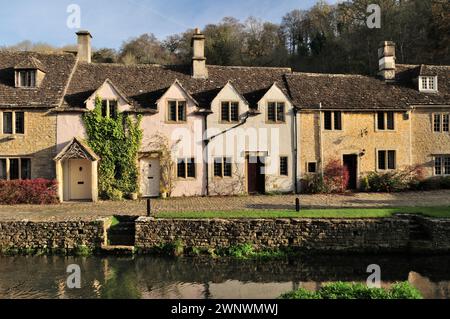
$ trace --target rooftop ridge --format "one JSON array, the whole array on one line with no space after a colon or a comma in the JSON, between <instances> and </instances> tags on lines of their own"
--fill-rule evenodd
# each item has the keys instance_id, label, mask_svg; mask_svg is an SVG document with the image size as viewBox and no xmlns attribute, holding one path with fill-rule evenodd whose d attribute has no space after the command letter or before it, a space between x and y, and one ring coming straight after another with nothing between
<instances>
[{"instance_id":1,"label":"rooftop ridge","mask_svg":"<svg viewBox=\"0 0 450 319\"><path fill-rule=\"evenodd\" d=\"M303 75L305 76L322 77L348 77L367 78L374 78L374 76L358 74L342 74L336 73L338 74L326 73L320 73L302 72L294 72L291 74L286 75L289 76L299 76Z\"/></svg>"}]
</instances>

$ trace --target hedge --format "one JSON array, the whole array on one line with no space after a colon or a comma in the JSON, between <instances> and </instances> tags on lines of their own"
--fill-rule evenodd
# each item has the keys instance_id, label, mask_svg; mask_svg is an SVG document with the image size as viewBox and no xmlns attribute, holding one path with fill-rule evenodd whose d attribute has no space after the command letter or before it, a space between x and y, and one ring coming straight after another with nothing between
<instances>
[{"instance_id":1,"label":"hedge","mask_svg":"<svg viewBox=\"0 0 450 319\"><path fill-rule=\"evenodd\" d=\"M54 204L58 203L57 190L57 183L55 180L37 179L32 180L11 180L13 181L0 180L0 204L6 205L29 204L35 204L39 205L48 204Z\"/></svg>"}]
</instances>

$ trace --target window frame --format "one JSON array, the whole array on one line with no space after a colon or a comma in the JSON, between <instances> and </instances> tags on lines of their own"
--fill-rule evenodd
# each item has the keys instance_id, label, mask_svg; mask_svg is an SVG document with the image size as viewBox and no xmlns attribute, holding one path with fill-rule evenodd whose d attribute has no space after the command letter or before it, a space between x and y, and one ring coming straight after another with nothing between
<instances>
[{"instance_id":1,"label":"window frame","mask_svg":"<svg viewBox=\"0 0 450 319\"><path fill-rule=\"evenodd\" d=\"M18 174L19 178L17 179L12 179L15 180L28 180L32 179L32 158L28 157L18 157L15 156L11 157L0 157L0 160L6 160L5 172L6 176L6 181L12 181L11 177L10 164L11 160L18 160ZM22 161L24 160L28 160L30 164L29 165L29 178L24 179L23 177L22 168Z\"/></svg>"},{"instance_id":2,"label":"window frame","mask_svg":"<svg viewBox=\"0 0 450 319\"><path fill-rule=\"evenodd\" d=\"M119 115L119 107L118 100L114 99L102 99L102 117L107 118L113 119L117 119ZM114 102L116 110L115 111L115 117L113 117L110 115L114 112L111 112L111 102ZM106 113L104 117L103 115L103 103L105 103L106 101Z\"/></svg>"},{"instance_id":3,"label":"window frame","mask_svg":"<svg viewBox=\"0 0 450 319\"><path fill-rule=\"evenodd\" d=\"M435 112L437 113L432 113L432 129L433 133L450 133L450 111L449 113L445 112ZM439 120L439 126L438 130L436 130L437 126L436 127L437 121L437 117ZM446 125L447 129L445 131L445 127ZM446 121L444 120L447 119Z\"/></svg>"},{"instance_id":4,"label":"window frame","mask_svg":"<svg viewBox=\"0 0 450 319\"><path fill-rule=\"evenodd\" d=\"M266 119L266 123L269 124L285 124L287 119L287 107L286 109L287 103L284 101L279 101L271 100L266 102L266 114L267 112ZM269 108L270 104L274 104L274 114L275 120L270 119L269 116ZM282 105L283 105L283 112L278 112L278 108ZM280 114L284 114L282 120L278 119Z\"/></svg>"},{"instance_id":5,"label":"window frame","mask_svg":"<svg viewBox=\"0 0 450 319\"><path fill-rule=\"evenodd\" d=\"M376 171L379 172L388 172L397 170L398 165L397 160L398 162L398 157L397 155L398 153L396 149L377 149L376 152ZM384 157L385 168L380 168L380 163L381 165L380 158L380 152L385 152ZM389 156L392 151L394 154L394 168L390 168L389 162L390 157Z\"/></svg>"},{"instance_id":6,"label":"window frame","mask_svg":"<svg viewBox=\"0 0 450 319\"><path fill-rule=\"evenodd\" d=\"M187 180L196 180L198 175L197 172L197 164L195 160L195 158L188 157L186 158L179 158L177 159L176 172L176 176L177 180L182 180L180 181ZM181 161L184 165L183 171L184 169L184 178L183 176L179 176L179 167ZM189 175L189 167L190 165L194 167L194 177L190 176Z\"/></svg>"},{"instance_id":7,"label":"window frame","mask_svg":"<svg viewBox=\"0 0 450 319\"><path fill-rule=\"evenodd\" d=\"M216 179L221 179L232 178L233 176L233 158L229 156L225 156L219 157L218 156L213 158L212 176ZM231 176L225 175L225 168L226 164L230 166L230 170ZM221 169L220 175L216 175L216 164L220 164L221 168L220 171Z\"/></svg>"},{"instance_id":8,"label":"window frame","mask_svg":"<svg viewBox=\"0 0 450 319\"><path fill-rule=\"evenodd\" d=\"M442 155L437 155L433 156L433 163L434 161L433 168L433 176L442 177L446 177L450 176L450 154L444 154ZM441 172L439 175L436 170L437 168L437 164L436 166L438 159L440 162L440 168ZM446 161L448 161L448 174L447 172L446 165L447 165Z\"/></svg>"},{"instance_id":9,"label":"window frame","mask_svg":"<svg viewBox=\"0 0 450 319\"><path fill-rule=\"evenodd\" d=\"M422 92L430 93L434 93L438 92L438 77L436 76L420 76L419 79L419 91ZM434 87L432 88L430 88L431 86L432 83Z\"/></svg>"},{"instance_id":10,"label":"window frame","mask_svg":"<svg viewBox=\"0 0 450 319\"><path fill-rule=\"evenodd\" d=\"M219 123L224 124L234 124L239 123L240 111L240 103L239 101L227 100L222 100L224 101L220 101L220 116ZM233 121L232 114L233 114L232 110L232 106L233 104L237 104L237 119ZM223 116L223 110L224 104L227 104L227 108L228 118L229 120L224 119Z\"/></svg>"},{"instance_id":11,"label":"window frame","mask_svg":"<svg viewBox=\"0 0 450 319\"><path fill-rule=\"evenodd\" d=\"M307 162L306 165L306 170L308 174L317 174L318 172L318 162L316 161L312 161L314 162ZM315 169L315 170L313 173L310 169L310 165L314 165Z\"/></svg>"},{"instance_id":12,"label":"window frame","mask_svg":"<svg viewBox=\"0 0 450 319\"><path fill-rule=\"evenodd\" d=\"M168 99L166 105L167 105L166 120L167 123L172 124L187 123L187 112L188 104L186 100L184 99ZM171 111L170 107L171 109L170 103L173 103L171 102L175 102L176 106L176 119L175 121L171 119L170 115ZM180 115L179 111L179 107L180 103L184 103L184 120L179 120L179 115Z\"/></svg>"},{"instance_id":13,"label":"window frame","mask_svg":"<svg viewBox=\"0 0 450 319\"><path fill-rule=\"evenodd\" d=\"M375 113L375 124L376 132L396 132L397 128L396 114L395 111L380 111ZM393 128L389 128L389 114L392 114L392 120ZM380 117L381 113L383 117L383 128L380 128Z\"/></svg>"},{"instance_id":14,"label":"window frame","mask_svg":"<svg viewBox=\"0 0 450 319\"><path fill-rule=\"evenodd\" d=\"M344 130L343 119L343 112L341 111L335 111L330 110L326 111L323 111L323 115L321 121L323 125L322 131L326 131L330 132L333 131L337 131L339 132ZM330 114L330 123L331 127L327 129L327 115ZM336 128L337 121L336 123L337 118L336 114L339 114L340 123L339 128Z\"/></svg>"},{"instance_id":15,"label":"window frame","mask_svg":"<svg viewBox=\"0 0 450 319\"><path fill-rule=\"evenodd\" d=\"M16 70L15 74L16 78L16 86L17 88L28 89L33 89L37 88L37 69L23 69L19 70ZM25 75L30 74L33 76L25 76L25 81L30 83L30 85L23 85L22 80L22 76L23 72Z\"/></svg>"},{"instance_id":16,"label":"window frame","mask_svg":"<svg viewBox=\"0 0 450 319\"><path fill-rule=\"evenodd\" d=\"M282 177L289 177L290 175L289 162L289 156L285 155L281 155L279 158L279 176ZM286 172L287 173L283 174L282 169L282 159L286 159Z\"/></svg>"},{"instance_id":17,"label":"window frame","mask_svg":"<svg viewBox=\"0 0 450 319\"><path fill-rule=\"evenodd\" d=\"M24 111L18 111L2 110L4 111L0 111L0 135L13 136L22 136L26 135L26 130L27 132L26 125L26 112ZM4 130L5 127L4 122L4 114L7 113L11 113L11 123L12 133L5 133ZM16 113L20 113L23 114L23 132L21 133L17 133L16 117Z\"/></svg>"}]
</instances>

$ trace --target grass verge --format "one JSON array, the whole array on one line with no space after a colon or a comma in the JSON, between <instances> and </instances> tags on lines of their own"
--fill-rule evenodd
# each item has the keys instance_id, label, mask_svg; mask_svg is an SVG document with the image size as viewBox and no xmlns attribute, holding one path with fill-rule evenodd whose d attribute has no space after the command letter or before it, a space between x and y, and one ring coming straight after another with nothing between
<instances>
[{"instance_id":1,"label":"grass verge","mask_svg":"<svg viewBox=\"0 0 450 319\"><path fill-rule=\"evenodd\" d=\"M332 209L308 209L298 212L287 210L265 210L233 211L184 212L161 212L156 215L157 218L168 219L174 219L178 218L189 219L210 219L214 218L229 219L251 218L255 219L260 218L345 218L382 218L391 217L396 214L419 214L425 216L437 218L450 218L450 207L404 207L402 208L354 208Z\"/></svg>"}]
</instances>

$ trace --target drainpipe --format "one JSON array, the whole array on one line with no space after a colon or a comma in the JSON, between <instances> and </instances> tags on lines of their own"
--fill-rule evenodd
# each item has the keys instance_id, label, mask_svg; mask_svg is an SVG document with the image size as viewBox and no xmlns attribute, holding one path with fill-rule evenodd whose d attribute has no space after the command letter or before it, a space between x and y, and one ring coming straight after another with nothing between
<instances>
[{"instance_id":1,"label":"drainpipe","mask_svg":"<svg viewBox=\"0 0 450 319\"><path fill-rule=\"evenodd\" d=\"M410 166L414 165L413 164L413 154L412 150L413 140L413 131L412 124L415 107L411 107L411 111L409 113L409 128L410 132L409 137L409 148Z\"/></svg>"},{"instance_id":2,"label":"drainpipe","mask_svg":"<svg viewBox=\"0 0 450 319\"><path fill-rule=\"evenodd\" d=\"M324 170L323 155L323 145L322 126L322 103L319 103L319 136L320 154L321 171L321 175L323 179L324 174Z\"/></svg>"},{"instance_id":3,"label":"drainpipe","mask_svg":"<svg viewBox=\"0 0 450 319\"><path fill-rule=\"evenodd\" d=\"M294 118L293 129L294 127L294 176L295 194L299 194L298 183L298 171L297 173L298 167L298 134L297 119L298 109L294 106L293 110Z\"/></svg>"},{"instance_id":4,"label":"drainpipe","mask_svg":"<svg viewBox=\"0 0 450 319\"><path fill-rule=\"evenodd\" d=\"M209 114L205 114L204 119L204 141L203 139L204 145L204 151L205 161L204 165L206 166L205 172L206 176L206 196L209 196L209 153L208 148L210 140L209 140L207 136L208 126L207 119Z\"/></svg>"}]
</instances>

